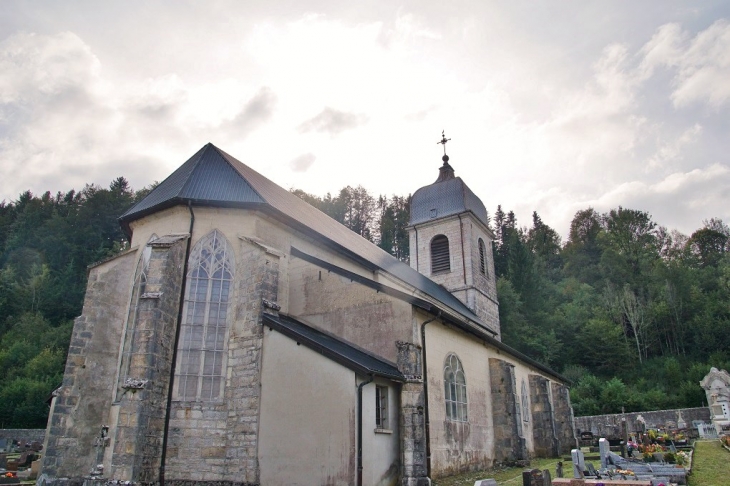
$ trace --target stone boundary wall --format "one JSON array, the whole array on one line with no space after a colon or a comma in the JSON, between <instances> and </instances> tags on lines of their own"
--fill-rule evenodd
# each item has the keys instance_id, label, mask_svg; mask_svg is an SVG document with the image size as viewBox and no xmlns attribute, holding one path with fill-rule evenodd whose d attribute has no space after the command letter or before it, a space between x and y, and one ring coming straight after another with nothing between
<instances>
[{"instance_id":1,"label":"stone boundary wall","mask_svg":"<svg viewBox=\"0 0 730 486\"><path fill-rule=\"evenodd\" d=\"M709 407L691 408L667 410L636 412L621 414L614 414L574 417L574 423L577 435L583 432L592 432L594 437L617 438L622 438L621 429L621 421L625 416L629 434L640 432L640 422L636 422L639 416L643 417L646 429L671 427L676 429L681 413L681 418L686 424L686 428L692 428L692 421L699 420L707 423L711 422Z\"/></svg>"},{"instance_id":2,"label":"stone boundary wall","mask_svg":"<svg viewBox=\"0 0 730 486\"><path fill-rule=\"evenodd\" d=\"M46 429L0 429L0 439L17 440L23 440L27 442L31 442L35 441L43 443L45 439Z\"/></svg>"}]
</instances>

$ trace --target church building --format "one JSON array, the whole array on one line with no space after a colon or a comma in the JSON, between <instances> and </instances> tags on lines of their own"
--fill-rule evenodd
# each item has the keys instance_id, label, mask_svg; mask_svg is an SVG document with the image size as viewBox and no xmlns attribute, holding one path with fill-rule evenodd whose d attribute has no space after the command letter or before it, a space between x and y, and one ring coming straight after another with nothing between
<instances>
[{"instance_id":1,"label":"church building","mask_svg":"<svg viewBox=\"0 0 730 486\"><path fill-rule=\"evenodd\" d=\"M230 486L257 485L428 485L431 479L506 463L567 453L576 445L567 382L557 372L501 343L491 232L484 204L455 173L445 154L435 182L417 190L412 197L410 226L410 267L213 145L208 143L119 219L131 243L128 250L90 268L82 315L75 321L63 383L52 400L39 485L108 483Z\"/></svg>"}]
</instances>

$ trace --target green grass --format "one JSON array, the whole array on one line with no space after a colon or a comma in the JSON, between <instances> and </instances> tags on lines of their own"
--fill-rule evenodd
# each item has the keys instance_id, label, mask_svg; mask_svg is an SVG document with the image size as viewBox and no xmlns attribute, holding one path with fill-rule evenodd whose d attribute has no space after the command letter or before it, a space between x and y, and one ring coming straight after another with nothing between
<instances>
[{"instance_id":1,"label":"green grass","mask_svg":"<svg viewBox=\"0 0 730 486\"><path fill-rule=\"evenodd\" d=\"M491 478L495 479L499 485L522 486L522 472L527 469L548 469L554 478L556 463L562 459L556 458L550 459L533 459L529 468L515 467L503 468L467 473L462 474L439 479L433 481L434 486L472 486L476 480ZM568 475L572 476L572 466L570 462L566 464L564 460L564 476Z\"/></svg>"},{"instance_id":2,"label":"green grass","mask_svg":"<svg viewBox=\"0 0 730 486\"><path fill-rule=\"evenodd\" d=\"M692 468L690 476L688 478L688 486L727 486L730 482L730 467L727 465L730 460L730 452L723 448L719 440L705 440L696 442L695 450L692 460Z\"/></svg>"}]
</instances>

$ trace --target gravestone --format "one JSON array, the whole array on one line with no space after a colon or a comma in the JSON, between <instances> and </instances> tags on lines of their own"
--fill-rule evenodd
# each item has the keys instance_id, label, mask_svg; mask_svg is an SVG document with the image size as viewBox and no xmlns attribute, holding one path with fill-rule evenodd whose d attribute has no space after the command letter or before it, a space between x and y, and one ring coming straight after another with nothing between
<instances>
[{"instance_id":1,"label":"gravestone","mask_svg":"<svg viewBox=\"0 0 730 486\"><path fill-rule=\"evenodd\" d=\"M497 486L497 483L495 479L483 479L481 480L477 480L474 484L474 486Z\"/></svg>"},{"instance_id":2,"label":"gravestone","mask_svg":"<svg viewBox=\"0 0 730 486\"><path fill-rule=\"evenodd\" d=\"M6 469L7 465L7 454L0 454L0 468L5 469Z\"/></svg>"},{"instance_id":3,"label":"gravestone","mask_svg":"<svg viewBox=\"0 0 730 486\"><path fill-rule=\"evenodd\" d=\"M659 452L656 452L652 454L655 462L663 463L664 461L664 454Z\"/></svg>"},{"instance_id":4,"label":"gravestone","mask_svg":"<svg viewBox=\"0 0 730 486\"><path fill-rule=\"evenodd\" d=\"M552 486L551 478L549 470L533 469L529 471L523 471L522 477L523 479L523 486Z\"/></svg>"},{"instance_id":5,"label":"gravestone","mask_svg":"<svg viewBox=\"0 0 730 486\"><path fill-rule=\"evenodd\" d=\"M610 444L606 438L600 438L599 441L599 448L601 465L601 469L606 469L608 465L608 455L610 451Z\"/></svg>"},{"instance_id":6,"label":"gravestone","mask_svg":"<svg viewBox=\"0 0 730 486\"><path fill-rule=\"evenodd\" d=\"M8 447L8 441L6 438L2 438L1 440L0 438L0 452L5 452L7 447Z\"/></svg>"},{"instance_id":7,"label":"gravestone","mask_svg":"<svg viewBox=\"0 0 730 486\"><path fill-rule=\"evenodd\" d=\"M558 461L557 465L556 466L556 477L558 478L562 478L563 476L563 465L562 461Z\"/></svg>"},{"instance_id":8,"label":"gravestone","mask_svg":"<svg viewBox=\"0 0 730 486\"><path fill-rule=\"evenodd\" d=\"M573 449L571 452L571 456L573 465L573 469L574 477L579 479L584 477L585 465L584 456L583 452L579 449Z\"/></svg>"}]
</instances>

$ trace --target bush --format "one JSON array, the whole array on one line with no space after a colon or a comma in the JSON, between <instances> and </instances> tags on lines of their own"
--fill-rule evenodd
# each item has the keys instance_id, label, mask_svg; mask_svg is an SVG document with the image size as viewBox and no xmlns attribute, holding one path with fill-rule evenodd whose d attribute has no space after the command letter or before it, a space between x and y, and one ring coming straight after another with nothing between
<instances>
[{"instance_id":1,"label":"bush","mask_svg":"<svg viewBox=\"0 0 730 486\"><path fill-rule=\"evenodd\" d=\"M666 452L663 457L665 462L672 464L676 463L676 459L674 454L671 452Z\"/></svg>"}]
</instances>

